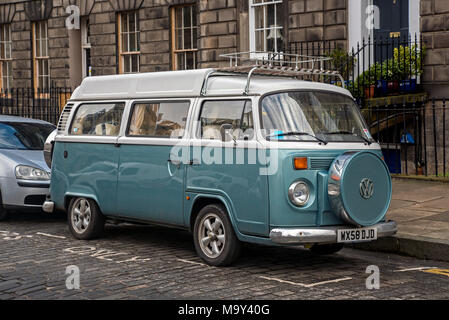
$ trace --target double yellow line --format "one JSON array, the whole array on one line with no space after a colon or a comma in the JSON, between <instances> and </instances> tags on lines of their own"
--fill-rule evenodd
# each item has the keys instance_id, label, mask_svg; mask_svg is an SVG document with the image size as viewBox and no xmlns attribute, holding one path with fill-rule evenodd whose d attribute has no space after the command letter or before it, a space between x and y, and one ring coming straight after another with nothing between
<instances>
[{"instance_id":1,"label":"double yellow line","mask_svg":"<svg viewBox=\"0 0 449 320\"><path fill-rule=\"evenodd\" d=\"M441 275L449 277L449 269L443 269L433 268L435 269L430 269L422 270L422 272L424 272L434 274Z\"/></svg>"}]
</instances>

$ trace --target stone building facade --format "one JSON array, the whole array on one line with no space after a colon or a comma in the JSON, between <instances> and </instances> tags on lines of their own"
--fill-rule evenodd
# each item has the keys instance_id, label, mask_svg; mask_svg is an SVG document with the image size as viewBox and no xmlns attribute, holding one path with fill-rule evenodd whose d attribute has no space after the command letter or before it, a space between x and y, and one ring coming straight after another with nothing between
<instances>
[{"instance_id":1,"label":"stone building facade","mask_svg":"<svg viewBox=\"0 0 449 320\"><path fill-rule=\"evenodd\" d=\"M4 44L0 57L1 77L1 88L29 87L44 88L49 85L74 88L87 75L105 75L129 72L147 72L193 68L214 67L227 65L226 59L220 58L220 54L241 51L266 51L284 48L291 48L293 44L321 41L331 41L348 50L370 33L365 29L366 7L377 0L24 0L0 0L0 42ZM408 0L410 16L410 31L420 32L427 50L423 80L432 96L443 96L449 84L449 0ZM69 29L66 22L75 23L75 19L70 18L72 14L80 14L79 28ZM414 21L420 25L411 27Z\"/></svg>"},{"instance_id":2,"label":"stone building facade","mask_svg":"<svg viewBox=\"0 0 449 320\"><path fill-rule=\"evenodd\" d=\"M429 137L436 136L433 126L433 105L437 106L436 116L437 132L442 132L442 123L449 122L437 112L442 112L443 99L449 97L449 0L397 0L393 1L373 0L8 0L0 0L0 89L29 88L44 90L50 86L76 88L85 76L109 75L132 72L148 72L228 66L229 61L219 56L226 53L252 51L281 51L297 48L298 44L329 43L349 51L368 38L385 35L388 39L402 33L421 40L426 49L423 74L420 79L424 89L435 103L429 102L426 109L426 133ZM441 159L445 151L443 138L439 135L436 139L429 139L426 144L431 158L433 152ZM370 21L376 22L375 7L379 9L380 25L373 29L368 26ZM410 151L406 157L416 157ZM410 167L411 172L417 168Z\"/></svg>"},{"instance_id":3,"label":"stone building facade","mask_svg":"<svg viewBox=\"0 0 449 320\"><path fill-rule=\"evenodd\" d=\"M294 42L330 40L340 41L341 46L347 46L348 31L347 20L347 0L135 0L16 0L8 1L0 0L0 25L3 33L0 42L11 45L1 57L2 71L1 89L21 87L45 88L50 85L60 87L76 87L85 76L107 75L128 72L149 72L193 68L214 67L227 65L227 60L219 57L224 53L255 50L265 51L288 47ZM75 23L71 15L75 13L72 6L77 6L80 17L79 29L68 29L66 22Z\"/></svg>"}]
</instances>

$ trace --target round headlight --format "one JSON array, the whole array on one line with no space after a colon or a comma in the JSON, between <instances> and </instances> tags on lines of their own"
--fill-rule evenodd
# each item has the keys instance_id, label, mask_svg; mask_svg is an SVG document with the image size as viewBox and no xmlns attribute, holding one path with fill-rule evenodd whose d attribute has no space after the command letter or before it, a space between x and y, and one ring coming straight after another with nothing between
<instances>
[{"instance_id":1,"label":"round headlight","mask_svg":"<svg viewBox=\"0 0 449 320\"><path fill-rule=\"evenodd\" d=\"M288 193L290 201L295 205L301 207L306 205L309 200L310 194L310 192L309 187L307 183L303 181L297 181L293 183L292 183L290 187L289 188Z\"/></svg>"}]
</instances>

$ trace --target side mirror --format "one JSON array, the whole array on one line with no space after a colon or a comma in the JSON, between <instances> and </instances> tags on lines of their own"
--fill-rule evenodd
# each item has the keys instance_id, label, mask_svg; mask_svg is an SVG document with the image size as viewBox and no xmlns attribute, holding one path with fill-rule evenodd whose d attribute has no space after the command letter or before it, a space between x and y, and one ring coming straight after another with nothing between
<instances>
[{"instance_id":1,"label":"side mirror","mask_svg":"<svg viewBox=\"0 0 449 320\"><path fill-rule=\"evenodd\" d=\"M43 149L44 157L45 161L48 167L51 168L52 159L53 153L53 149L55 138L57 134L57 130L54 130L47 138L45 143L44 146L44 151Z\"/></svg>"},{"instance_id":2,"label":"side mirror","mask_svg":"<svg viewBox=\"0 0 449 320\"><path fill-rule=\"evenodd\" d=\"M220 128L220 133L222 142L224 142L228 141L232 139L232 136L229 131L231 131L233 130L233 126L230 124L222 124ZM229 138L229 139L226 138L230 137Z\"/></svg>"}]
</instances>

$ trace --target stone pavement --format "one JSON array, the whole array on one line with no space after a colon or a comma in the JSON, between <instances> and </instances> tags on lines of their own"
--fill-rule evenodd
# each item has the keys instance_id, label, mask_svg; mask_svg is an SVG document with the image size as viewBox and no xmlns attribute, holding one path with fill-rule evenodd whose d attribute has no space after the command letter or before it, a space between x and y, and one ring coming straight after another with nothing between
<instances>
[{"instance_id":1,"label":"stone pavement","mask_svg":"<svg viewBox=\"0 0 449 320\"><path fill-rule=\"evenodd\" d=\"M82 241L74 239L69 232L63 215L16 213L5 222L0 222L0 300L8 299L232 299L449 299L449 263L423 260L391 254L358 250L346 248L337 254L321 257L299 247L269 247L254 245L245 245L241 258L230 267L220 268L206 266L196 255L191 236L188 232L168 228L124 224L118 225L107 225L105 235L98 240ZM67 288L67 267L79 267L80 289ZM366 284L371 272L367 273L367 268L378 267L380 279L378 289L368 288Z\"/></svg>"},{"instance_id":2,"label":"stone pavement","mask_svg":"<svg viewBox=\"0 0 449 320\"><path fill-rule=\"evenodd\" d=\"M388 219L395 220L398 224L398 232L395 237L383 239L376 243L370 244L357 245L356 247L363 247L368 249L379 250L404 254L419 258L449 261L449 183L445 183L410 179L393 178L393 199L387 217Z\"/></svg>"}]
</instances>

